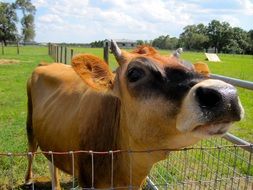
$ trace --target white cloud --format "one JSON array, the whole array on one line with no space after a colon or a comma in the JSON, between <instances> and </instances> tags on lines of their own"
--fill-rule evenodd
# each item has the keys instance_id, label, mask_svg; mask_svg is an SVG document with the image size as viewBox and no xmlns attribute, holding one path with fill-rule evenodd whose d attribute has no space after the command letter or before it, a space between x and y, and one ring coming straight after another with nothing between
<instances>
[{"instance_id":1,"label":"white cloud","mask_svg":"<svg viewBox=\"0 0 253 190\"><path fill-rule=\"evenodd\" d=\"M33 3L37 9L41 7L45 7L48 6L47 0L35 0L31 3Z\"/></svg>"},{"instance_id":2,"label":"white cloud","mask_svg":"<svg viewBox=\"0 0 253 190\"><path fill-rule=\"evenodd\" d=\"M37 39L41 41L76 41L89 42L95 40L109 38L151 39L160 35L169 34L172 36L178 36L182 31L184 26L191 24L196 24L202 22L206 24L213 19L218 19L229 22L234 26L239 26L241 20L241 15L253 13L253 3L249 0L244 0L240 1L241 8L233 9L224 7L219 9L206 7L203 5L203 1L197 0L182 1L174 0L151 0L147 1L131 0L58 0L53 1L49 0L35 0L33 1L37 8L36 29L37 27ZM241 12L242 9L247 10L246 13ZM45 9L40 13L41 8Z\"/></svg>"},{"instance_id":3,"label":"white cloud","mask_svg":"<svg viewBox=\"0 0 253 190\"><path fill-rule=\"evenodd\" d=\"M44 15L40 17L39 17L38 21L45 24L51 24L51 23L55 24L59 24L64 22L63 20L59 15L55 14L48 14Z\"/></svg>"},{"instance_id":4,"label":"white cloud","mask_svg":"<svg viewBox=\"0 0 253 190\"><path fill-rule=\"evenodd\" d=\"M232 27L236 27L239 26L240 22L241 22L239 18L235 17L232 17L228 15L223 15L220 17L220 21L228 22Z\"/></svg>"},{"instance_id":5,"label":"white cloud","mask_svg":"<svg viewBox=\"0 0 253 190\"><path fill-rule=\"evenodd\" d=\"M253 1L251 0L238 0L238 1L241 5L243 9L242 13L250 16L253 16Z\"/></svg>"}]
</instances>

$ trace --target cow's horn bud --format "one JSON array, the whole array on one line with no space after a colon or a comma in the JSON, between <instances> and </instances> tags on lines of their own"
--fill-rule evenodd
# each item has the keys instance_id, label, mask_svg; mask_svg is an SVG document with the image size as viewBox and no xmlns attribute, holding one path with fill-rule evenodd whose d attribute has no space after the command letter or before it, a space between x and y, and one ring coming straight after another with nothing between
<instances>
[{"instance_id":1,"label":"cow's horn bud","mask_svg":"<svg viewBox=\"0 0 253 190\"><path fill-rule=\"evenodd\" d=\"M121 55L121 51L117 44L114 40L111 40L110 51L111 49L111 51L114 55L116 59L119 59Z\"/></svg>"},{"instance_id":2,"label":"cow's horn bud","mask_svg":"<svg viewBox=\"0 0 253 190\"><path fill-rule=\"evenodd\" d=\"M178 48L173 54L174 57L179 58L182 52L183 52L183 48Z\"/></svg>"}]
</instances>

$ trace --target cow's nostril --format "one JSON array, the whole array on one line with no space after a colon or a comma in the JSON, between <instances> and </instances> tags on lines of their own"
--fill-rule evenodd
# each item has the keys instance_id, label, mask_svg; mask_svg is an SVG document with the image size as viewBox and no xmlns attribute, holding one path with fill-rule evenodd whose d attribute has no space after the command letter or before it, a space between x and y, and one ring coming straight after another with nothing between
<instances>
[{"instance_id":1,"label":"cow's nostril","mask_svg":"<svg viewBox=\"0 0 253 190\"><path fill-rule=\"evenodd\" d=\"M221 103L222 99L222 95L216 90L209 88L200 87L196 89L196 98L198 102L200 107L207 108L212 108L216 107Z\"/></svg>"}]
</instances>

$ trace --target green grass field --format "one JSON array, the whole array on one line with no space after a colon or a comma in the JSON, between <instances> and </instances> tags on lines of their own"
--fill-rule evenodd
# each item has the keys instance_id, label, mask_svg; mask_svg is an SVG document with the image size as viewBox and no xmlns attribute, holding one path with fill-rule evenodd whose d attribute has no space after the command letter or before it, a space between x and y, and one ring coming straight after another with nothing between
<instances>
[{"instance_id":1,"label":"green grass field","mask_svg":"<svg viewBox=\"0 0 253 190\"><path fill-rule=\"evenodd\" d=\"M20 55L16 55L16 49L13 47L9 47L5 49L5 55L0 55L0 61L10 59L18 60L20 63L10 64L0 64L0 152L25 152L27 149L27 145L25 128L26 114L26 104L27 100L26 95L26 82L32 71L41 61L48 62L54 61L47 54L47 47L28 47L20 47ZM219 55L223 63L208 63L212 73L225 75L246 80L253 81L253 56L241 55ZM248 141L253 142L253 91L251 91L239 88L239 94L243 105L245 109L245 118L242 122L235 124L231 131L234 134ZM0 189L4 189L9 182L6 178L9 174L7 168L11 164L9 159L0 157ZM14 169L16 175L15 180L15 184L22 184L25 173L26 163L25 159L15 161L16 165ZM184 52L182 58L192 62L201 61L206 61L203 53ZM95 54L102 58L103 49L95 48L74 48L75 54L83 52ZM39 173L43 173L46 169L45 164L39 164L45 162L43 158L38 158L38 162L35 166L35 170ZM116 68L116 61L110 54L110 64L112 68ZM162 54L167 54L170 52L165 51L161 51Z\"/></svg>"}]
</instances>

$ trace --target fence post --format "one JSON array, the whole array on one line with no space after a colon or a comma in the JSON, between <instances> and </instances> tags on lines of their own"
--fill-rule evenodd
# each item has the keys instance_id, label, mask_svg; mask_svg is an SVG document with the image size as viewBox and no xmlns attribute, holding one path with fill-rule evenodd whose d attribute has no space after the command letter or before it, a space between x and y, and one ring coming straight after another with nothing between
<instances>
[{"instance_id":1,"label":"fence post","mask_svg":"<svg viewBox=\"0 0 253 190\"><path fill-rule=\"evenodd\" d=\"M58 45L56 45L56 60L54 61L58 62L59 50Z\"/></svg>"},{"instance_id":2,"label":"fence post","mask_svg":"<svg viewBox=\"0 0 253 190\"><path fill-rule=\"evenodd\" d=\"M54 46L55 45L51 44L51 57L54 58L55 51L54 50Z\"/></svg>"},{"instance_id":3,"label":"fence post","mask_svg":"<svg viewBox=\"0 0 253 190\"><path fill-rule=\"evenodd\" d=\"M63 46L61 44L60 49L60 63L64 62L63 61L62 59L63 55Z\"/></svg>"},{"instance_id":4,"label":"fence post","mask_svg":"<svg viewBox=\"0 0 253 190\"><path fill-rule=\"evenodd\" d=\"M65 50L64 55L64 63L67 64L67 46L65 46L64 52Z\"/></svg>"},{"instance_id":5,"label":"fence post","mask_svg":"<svg viewBox=\"0 0 253 190\"><path fill-rule=\"evenodd\" d=\"M2 55L4 55L4 43L2 41L1 45L2 43Z\"/></svg>"},{"instance_id":6,"label":"fence post","mask_svg":"<svg viewBox=\"0 0 253 190\"><path fill-rule=\"evenodd\" d=\"M105 40L104 43L104 60L108 65L109 61L109 44L107 40Z\"/></svg>"},{"instance_id":7,"label":"fence post","mask_svg":"<svg viewBox=\"0 0 253 190\"><path fill-rule=\"evenodd\" d=\"M56 63L56 53L57 55L56 45L54 45L54 60Z\"/></svg>"},{"instance_id":8,"label":"fence post","mask_svg":"<svg viewBox=\"0 0 253 190\"><path fill-rule=\"evenodd\" d=\"M48 43L48 55L51 56L51 43Z\"/></svg>"},{"instance_id":9,"label":"fence post","mask_svg":"<svg viewBox=\"0 0 253 190\"><path fill-rule=\"evenodd\" d=\"M19 56L19 42L17 42L17 53Z\"/></svg>"},{"instance_id":10,"label":"fence post","mask_svg":"<svg viewBox=\"0 0 253 190\"><path fill-rule=\"evenodd\" d=\"M50 42L50 54L52 57L53 53L53 46Z\"/></svg>"},{"instance_id":11,"label":"fence post","mask_svg":"<svg viewBox=\"0 0 253 190\"><path fill-rule=\"evenodd\" d=\"M73 57L73 53L74 53L73 49L71 49L70 61L70 63Z\"/></svg>"}]
</instances>

